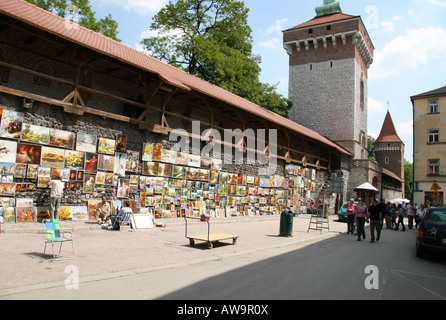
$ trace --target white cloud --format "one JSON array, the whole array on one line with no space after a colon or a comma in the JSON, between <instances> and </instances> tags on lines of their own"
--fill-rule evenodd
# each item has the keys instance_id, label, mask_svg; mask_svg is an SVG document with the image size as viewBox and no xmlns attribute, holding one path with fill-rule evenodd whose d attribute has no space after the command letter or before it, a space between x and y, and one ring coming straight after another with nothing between
<instances>
[{"instance_id":1,"label":"white cloud","mask_svg":"<svg viewBox=\"0 0 446 320\"><path fill-rule=\"evenodd\" d=\"M400 16L394 16L391 21L383 21L379 24L387 31L392 32L395 30L395 24L398 22L403 20L404 19Z\"/></svg>"},{"instance_id":2,"label":"white cloud","mask_svg":"<svg viewBox=\"0 0 446 320\"><path fill-rule=\"evenodd\" d=\"M268 27L264 34L269 37L269 39L261 41L258 42L258 45L265 48L274 49L272 50L282 49L282 33L283 27L281 26L289 20L286 18L283 19L280 19L275 21L272 25Z\"/></svg>"},{"instance_id":3,"label":"white cloud","mask_svg":"<svg viewBox=\"0 0 446 320\"><path fill-rule=\"evenodd\" d=\"M267 35L276 34L277 34L281 35L283 29L282 24L288 22L288 19L286 18L282 19L280 19L275 21L275 23L268 28L266 32Z\"/></svg>"},{"instance_id":4,"label":"white cloud","mask_svg":"<svg viewBox=\"0 0 446 320\"><path fill-rule=\"evenodd\" d=\"M410 121L399 123L396 127L397 132L401 139L407 144L406 142L411 141L412 141L413 137L413 120L410 120Z\"/></svg>"},{"instance_id":5,"label":"white cloud","mask_svg":"<svg viewBox=\"0 0 446 320\"><path fill-rule=\"evenodd\" d=\"M156 13L167 4L167 0L97 0L101 6L114 5L119 6L128 11L132 11L140 15L148 15L146 14Z\"/></svg>"},{"instance_id":6,"label":"white cloud","mask_svg":"<svg viewBox=\"0 0 446 320\"><path fill-rule=\"evenodd\" d=\"M399 36L386 45L382 50L375 51L375 60L370 71L371 75L371 79L379 80L400 74L404 70L418 67L436 58L443 59L446 54L446 42L441 40L446 38L446 30L441 27L429 27L420 29L411 29L407 30L405 35Z\"/></svg>"},{"instance_id":7,"label":"white cloud","mask_svg":"<svg viewBox=\"0 0 446 320\"><path fill-rule=\"evenodd\" d=\"M374 99L369 97L368 100L368 110L373 113L382 114L386 114L387 110L386 105L382 102L375 100Z\"/></svg>"},{"instance_id":8,"label":"white cloud","mask_svg":"<svg viewBox=\"0 0 446 320\"><path fill-rule=\"evenodd\" d=\"M281 40L277 38L272 38L272 39L258 42L259 46L272 49L277 49L281 43Z\"/></svg>"},{"instance_id":9,"label":"white cloud","mask_svg":"<svg viewBox=\"0 0 446 320\"><path fill-rule=\"evenodd\" d=\"M427 0L425 1L432 5L438 6L442 8L446 8L446 1L442 0Z\"/></svg>"}]
</instances>

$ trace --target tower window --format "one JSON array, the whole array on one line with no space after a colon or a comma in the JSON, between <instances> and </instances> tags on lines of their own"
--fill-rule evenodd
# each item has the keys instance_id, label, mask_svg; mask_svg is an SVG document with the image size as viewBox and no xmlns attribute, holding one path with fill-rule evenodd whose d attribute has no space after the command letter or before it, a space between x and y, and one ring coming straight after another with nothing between
<instances>
[{"instance_id":1,"label":"tower window","mask_svg":"<svg viewBox=\"0 0 446 320\"><path fill-rule=\"evenodd\" d=\"M330 67L333 68L333 61L330 62Z\"/></svg>"},{"instance_id":2,"label":"tower window","mask_svg":"<svg viewBox=\"0 0 446 320\"><path fill-rule=\"evenodd\" d=\"M331 25L328 25L327 27L327 31L333 30L332 29Z\"/></svg>"},{"instance_id":3,"label":"tower window","mask_svg":"<svg viewBox=\"0 0 446 320\"><path fill-rule=\"evenodd\" d=\"M390 161L388 157L386 157L385 160L385 164L389 164Z\"/></svg>"},{"instance_id":4,"label":"tower window","mask_svg":"<svg viewBox=\"0 0 446 320\"><path fill-rule=\"evenodd\" d=\"M310 65L310 70L314 69L313 68L313 65L311 63Z\"/></svg>"},{"instance_id":5,"label":"tower window","mask_svg":"<svg viewBox=\"0 0 446 320\"><path fill-rule=\"evenodd\" d=\"M313 29L309 29L309 34L313 34Z\"/></svg>"},{"instance_id":6,"label":"tower window","mask_svg":"<svg viewBox=\"0 0 446 320\"><path fill-rule=\"evenodd\" d=\"M364 109L365 105L365 89L364 82L365 81L361 80L360 85L360 103L361 109Z\"/></svg>"}]
</instances>

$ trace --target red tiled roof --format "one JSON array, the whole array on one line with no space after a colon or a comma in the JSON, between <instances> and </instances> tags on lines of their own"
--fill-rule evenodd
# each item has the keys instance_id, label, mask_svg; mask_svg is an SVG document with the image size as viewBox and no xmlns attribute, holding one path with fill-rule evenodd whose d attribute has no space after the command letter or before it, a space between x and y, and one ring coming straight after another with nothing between
<instances>
[{"instance_id":1,"label":"red tiled roof","mask_svg":"<svg viewBox=\"0 0 446 320\"><path fill-rule=\"evenodd\" d=\"M126 45L83 27L77 25L67 28L69 21L54 14L31 4L23 0L0 0L0 12L32 26L77 44L136 67L158 75L164 81L172 85L187 91L194 90L229 104L303 135L318 141L335 149L339 152L348 155L352 154L324 136L290 120L210 83L136 50Z\"/></svg>"},{"instance_id":2,"label":"red tiled roof","mask_svg":"<svg viewBox=\"0 0 446 320\"><path fill-rule=\"evenodd\" d=\"M335 13L337 14L333 14L325 16L317 17L313 19L286 30L284 32L302 28L313 26L321 24L329 23L346 20L354 18L359 18L359 16L347 15L348 14L339 13Z\"/></svg>"},{"instance_id":3,"label":"red tiled roof","mask_svg":"<svg viewBox=\"0 0 446 320\"><path fill-rule=\"evenodd\" d=\"M379 136L376 140L375 142L401 142L402 144L402 140L399 137L396 131L390 112L388 112L385 119L381 132Z\"/></svg>"}]
</instances>

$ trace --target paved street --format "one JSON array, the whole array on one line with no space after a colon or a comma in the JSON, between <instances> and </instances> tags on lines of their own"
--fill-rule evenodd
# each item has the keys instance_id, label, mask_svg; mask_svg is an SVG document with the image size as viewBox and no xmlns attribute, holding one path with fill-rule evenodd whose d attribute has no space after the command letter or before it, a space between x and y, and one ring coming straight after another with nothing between
<instances>
[{"instance_id":1,"label":"paved street","mask_svg":"<svg viewBox=\"0 0 446 320\"><path fill-rule=\"evenodd\" d=\"M75 229L76 259L69 261L56 262L43 257L43 235L32 232L19 233L11 229L0 235L1 254L0 299L111 299L228 300L343 299L446 299L446 259L435 257L420 259L415 257L414 245L416 230L398 231L384 230L380 243L358 242L354 236L345 234L347 224L331 221L331 232L307 232L309 216L301 216L294 219L294 238L278 238L280 217L244 218L214 221L211 231L239 234L240 238L236 245L219 243L210 251L201 243L191 248L184 236L184 224L180 220L167 224L167 228L113 232L99 229L93 225L90 231L72 222L65 225ZM195 223L191 227L190 234L202 234L206 224ZM67 281L77 274L79 278L78 288L72 286L77 283ZM377 289L367 290L365 283L372 283ZM364 272L368 266L375 266L371 273ZM62 251L66 254L70 253L68 246Z\"/></svg>"}]
</instances>

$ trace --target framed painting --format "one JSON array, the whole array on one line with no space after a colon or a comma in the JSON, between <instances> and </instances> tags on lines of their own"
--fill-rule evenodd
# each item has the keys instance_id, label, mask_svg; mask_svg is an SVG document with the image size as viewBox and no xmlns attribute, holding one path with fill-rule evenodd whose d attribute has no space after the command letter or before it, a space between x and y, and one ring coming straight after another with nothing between
<instances>
[{"instance_id":1,"label":"framed painting","mask_svg":"<svg viewBox=\"0 0 446 320\"><path fill-rule=\"evenodd\" d=\"M65 154L65 150L57 148L44 146L42 147L41 156L41 162L40 164L45 167L49 167L62 168L64 167Z\"/></svg>"},{"instance_id":2,"label":"framed painting","mask_svg":"<svg viewBox=\"0 0 446 320\"><path fill-rule=\"evenodd\" d=\"M85 166L85 153L83 152L69 150L65 150L65 168L76 170L84 170Z\"/></svg>"},{"instance_id":3,"label":"framed painting","mask_svg":"<svg viewBox=\"0 0 446 320\"><path fill-rule=\"evenodd\" d=\"M41 146L21 143L18 143L17 147L16 162L16 163L29 164L33 164L40 165L42 148Z\"/></svg>"},{"instance_id":4,"label":"framed painting","mask_svg":"<svg viewBox=\"0 0 446 320\"><path fill-rule=\"evenodd\" d=\"M86 153L85 162L85 172L88 173L97 173L98 169L98 155L93 153Z\"/></svg>"},{"instance_id":5,"label":"framed painting","mask_svg":"<svg viewBox=\"0 0 446 320\"><path fill-rule=\"evenodd\" d=\"M67 131L56 129L50 129L49 141L49 145L68 149L73 149L74 145L75 137L76 137L75 133Z\"/></svg>"},{"instance_id":6,"label":"framed painting","mask_svg":"<svg viewBox=\"0 0 446 320\"><path fill-rule=\"evenodd\" d=\"M18 145L16 141L13 141L0 139L0 162L15 163L16 161L17 147Z\"/></svg>"},{"instance_id":7,"label":"framed painting","mask_svg":"<svg viewBox=\"0 0 446 320\"><path fill-rule=\"evenodd\" d=\"M83 193L93 193L95 189L96 179L96 175L86 174L84 176Z\"/></svg>"},{"instance_id":8,"label":"framed painting","mask_svg":"<svg viewBox=\"0 0 446 320\"><path fill-rule=\"evenodd\" d=\"M118 134L116 138L116 144L115 151L120 152L126 152L127 138L127 136L120 134Z\"/></svg>"},{"instance_id":9,"label":"framed painting","mask_svg":"<svg viewBox=\"0 0 446 320\"><path fill-rule=\"evenodd\" d=\"M106 154L109 155L113 155L115 154L116 146L116 140L104 138L99 138L98 153Z\"/></svg>"},{"instance_id":10,"label":"framed painting","mask_svg":"<svg viewBox=\"0 0 446 320\"><path fill-rule=\"evenodd\" d=\"M153 153L153 144L148 142L143 144L143 148L142 161L152 161Z\"/></svg>"},{"instance_id":11,"label":"framed painting","mask_svg":"<svg viewBox=\"0 0 446 320\"><path fill-rule=\"evenodd\" d=\"M153 147L153 151L152 160L155 161L161 161L162 157L162 152L163 146L160 144L154 144Z\"/></svg>"},{"instance_id":12,"label":"framed painting","mask_svg":"<svg viewBox=\"0 0 446 320\"><path fill-rule=\"evenodd\" d=\"M109 171L113 172L114 171L115 157L115 156L99 154L98 156L99 160L98 169L101 170L105 171Z\"/></svg>"},{"instance_id":13,"label":"framed painting","mask_svg":"<svg viewBox=\"0 0 446 320\"><path fill-rule=\"evenodd\" d=\"M0 137L12 139L20 139L23 121L24 117L24 113L3 109L1 121L0 132Z\"/></svg>"},{"instance_id":14,"label":"framed painting","mask_svg":"<svg viewBox=\"0 0 446 320\"><path fill-rule=\"evenodd\" d=\"M127 198L129 197L130 187L130 180L128 179L119 179L118 184L117 194L117 198Z\"/></svg>"},{"instance_id":15,"label":"framed painting","mask_svg":"<svg viewBox=\"0 0 446 320\"><path fill-rule=\"evenodd\" d=\"M49 142L50 129L45 127L25 123L22 125L21 140L21 141L25 142L43 144L47 145Z\"/></svg>"},{"instance_id":16,"label":"framed painting","mask_svg":"<svg viewBox=\"0 0 446 320\"><path fill-rule=\"evenodd\" d=\"M77 133L76 146L76 150L79 151L85 152L96 153L97 151L97 144L98 140L96 135L84 133Z\"/></svg>"},{"instance_id":17,"label":"framed painting","mask_svg":"<svg viewBox=\"0 0 446 320\"><path fill-rule=\"evenodd\" d=\"M139 161L140 153L136 151L131 151L127 150L126 152L127 156L126 163L126 171L131 172L137 172L138 170Z\"/></svg>"}]
</instances>

